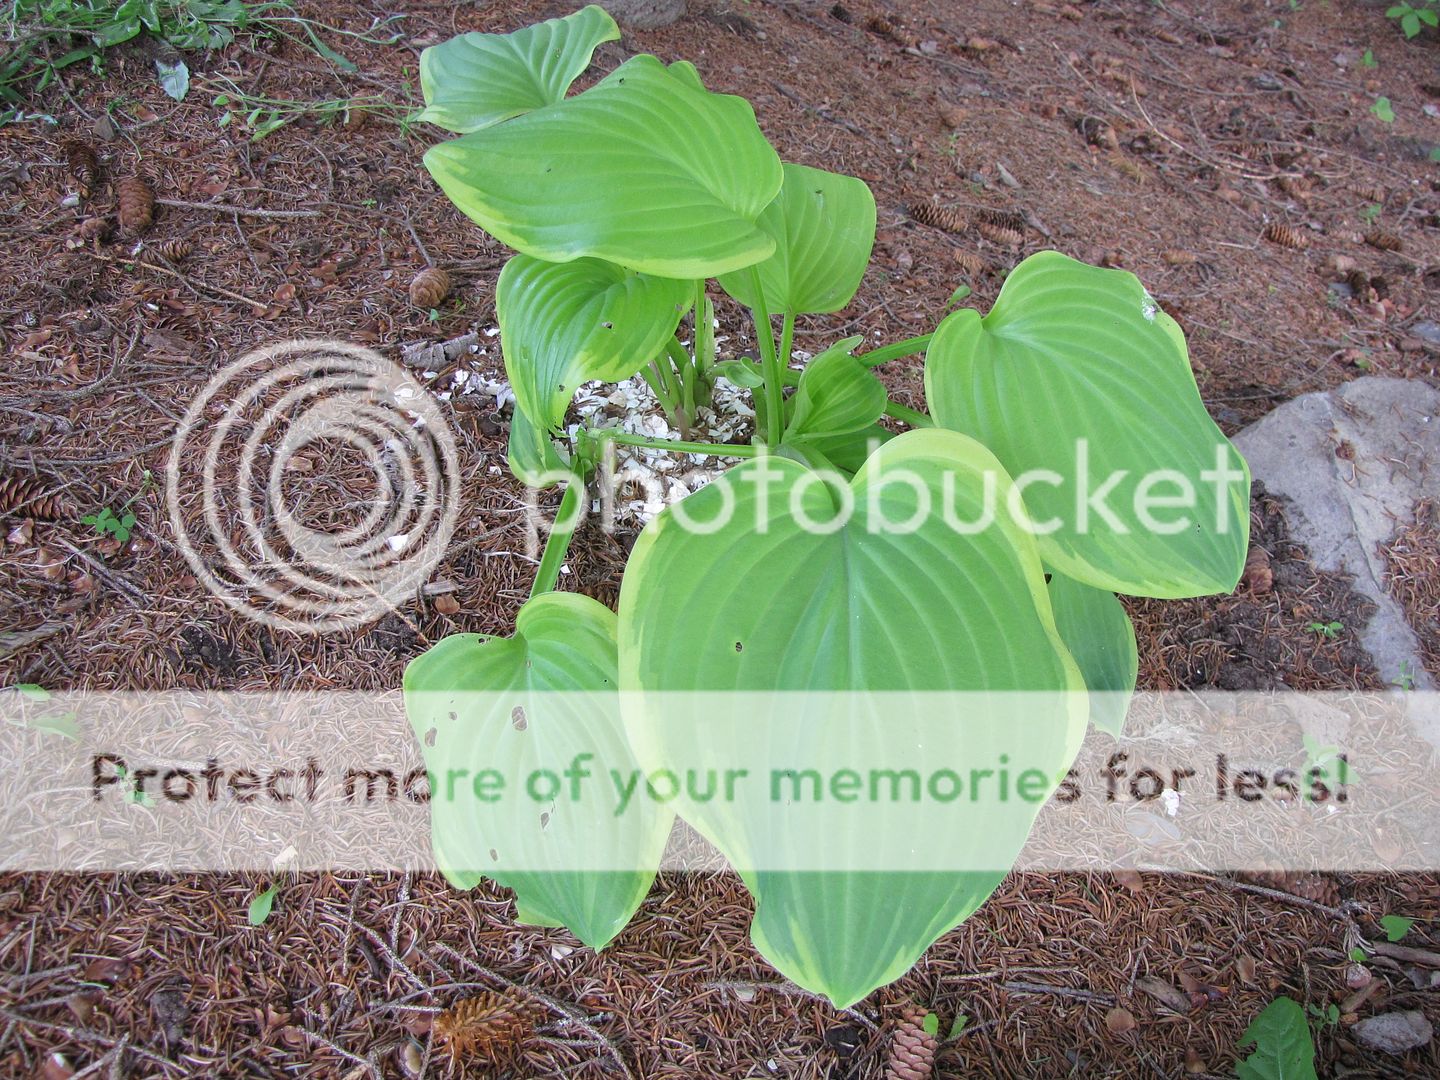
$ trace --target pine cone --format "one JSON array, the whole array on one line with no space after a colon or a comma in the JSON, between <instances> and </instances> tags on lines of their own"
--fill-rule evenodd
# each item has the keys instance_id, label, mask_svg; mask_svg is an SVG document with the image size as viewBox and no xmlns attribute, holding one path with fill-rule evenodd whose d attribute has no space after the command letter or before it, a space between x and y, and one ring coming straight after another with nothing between
<instances>
[{"instance_id":1,"label":"pine cone","mask_svg":"<svg viewBox=\"0 0 1440 1080\"><path fill-rule=\"evenodd\" d=\"M890 1052L884 1080L927 1080L931 1076L939 1042L938 1035L926 1033L923 1026L927 1012L917 1005L909 1004L904 1007L891 1039Z\"/></svg>"},{"instance_id":2,"label":"pine cone","mask_svg":"<svg viewBox=\"0 0 1440 1080\"><path fill-rule=\"evenodd\" d=\"M55 521L75 517L74 509L63 494L48 492L43 484L36 478L13 473L0 474L0 515Z\"/></svg>"},{"instance_id":3,"label":"pine cone","mask_svg":"<svg viewBox=\"0 0 1440 1080\"><path fill-rule=\"evenodd\" d=\"M82 221L76 230L83 240L104 242L109 236L112 230L112 223L107 217L89 217Z\"/></svg>"},{"instance_id":4,"label":"pine cone","mask_svg":"<svg viewBox=\"0 0 1440 1080\"><path fill-rule=\"evenodd\" d=\"M1085 116L1076 121L1076 129L1085 139L1088 144L1116 152L1119 148L1119 141L1112 127L1106 122L1097 117L1091 116Z\"/></svg>"},{"instance_id":5,"label":"pine cone","mask_svg":"<svg viewBox=\"0 0 1440 1080\"><path fill-rule=\"evenodd\" d=\"M170 239L155 244L153 250L164 259L173 263L181 262L193 252L193 244L187 239Z\"/></svg>"},{"instance_id":6,"label":"pine cone","mask_svg":"<svg viewBox=\"0 0 1440 1080\"><path fill-rule=\"evenodd\" d=\"M910 33L883 16L871 15L865 20L864 29L879 36L884 37L903 47L914 47L918 40Z\"/></svg>"},{"instance_id":7,"label":"pine cone","mask_svg":"<svg viewBox=\"0 0 1440 1080\"><path fill-rule=\"evenodd\" d=\"M988 208L975 211L973 217L975 221L1018 232L1023 235L1027 225L1024 215L1019 212Z\"/></svg>"},{"instance_id":8,"label":"pine cone","mask_svg":"<svg viewBox=\"0 0 1440 1080\"><path fill-rule=\"evenodd\" d=\"M1383 205L1387 201L1388 193L1386 188L1376 185L1352 188L1354 194L1367 203Z\"/></svg>"},{"instance_id":9,"label":"pine cone","mask_svg":"<svg viewBox=\"0 0 1440 1080\"><path fill-rule=\"evenodd\" d=\"M1384 251L1399 252L1403 250L1403 242L1399 236L1382 230L1375 230L1365 234L1364 241L1371 246Z\"/></svg>"},{"instance_id":10,"label":"pine cone","mask_svg":"<svg viewBox=\"0 0 1440 1080\"><path fill-rule=\"evenodd\" d=\"M535 1003L505 991L486 991L477 995L460 1000L436 1017L432 1029L434 1036L447 1045L454 1065L462 1056L472 1055L486 1062L494 1063L511 1054L521 1045L543 1018L543 1010Z\"/></svg>"},{"instance_id":11,"label":"pine cone","mask_svg":"<svg viewBox=\"0 0 1440 1080\"><path fill-rule=\"evenodd\" d=\"M94 150L87 144L79 140L68 140L65 145L68 169L77 183L81 199L89 199L98 181L99 171L99 162Z\"/></svg>"},{"instance_id":12,"label":"pine cone","mask_svg":"<svg viewBox=\"0 0 1440 1080\"><path fill-rule=\"evenodd\" d=\"M430 267L419 272L412 280L409 287L409 297L412 304L419 308L430 309L438 307L451 292L451 280L449 274L441 269Z\"/></svg>"},{"instance_id":13,"label":"pine cone","mask_svg":"<svg viewBox=\"0 0 1440 1080\"><path fill-rule=\"evenodd\" d=\"M1018 247L1024 244L1025 237L1023 232L1015 229L991 224L987 222L982 222L977 225L977 229L983 237L998 245L1008 247Z\"/></svg>"},{"instance_id":14,"label":"pine cone","mask_svg":"<svg viewBox=\"0 0 1440 1080\"><path fill-rule=\"evenodd\" d=\"M1309 240L1302 232L1290 226L1275 221L1266 226L1263 235L1264 239L1281 246L1293 249L1303 249L1309 247Z\"/></svg>"},{"instance_id":15,"label":"pine cone","mask_svg":"<svg viewBox=\"0 0 1440 1080\"><path fill-rule=\"evenodd\" d=\"M986 268L985 259L976 253L961 251L955 251L954 260L962 275L971 278L978 277L984 273Z\"/></svg>"},{"instance_id":16,"label":"pine cone","mask_svg":"<svg viewBox=\"0 0 1440 1080\"><path fill-rule=\"evenodd\" d=\"M1240 875L1241 879L1255 884L1285 892L1330 907L1338 906L1341 899L1339 883L1333 877L1324 874L1287 871L1264 871Z\"/></svg>"},{"instance_id":17,"label":"pine cone","mask_svg":"<svg viewBox=\"0 0 1440 1080\"><path fill-rule=\"evenodd\" d=\"M153 190L148 182L141 177L135 176L121 179L117 185L118 215L121 227L129 232L135 233L142 232L152 224L155 198Z\"/></svg>"},{"instance_id":18,"label":"pine cone","mask_svg":"<svg viewBox=\"0 0 1440 1080\"><path fill-rule=\"evenodd\" d=\"M1192 252L1181 250L1167 250L1162 253L1162 259L1168 265L1176 267L1194 265L1197 261L1197 256Z\"/></svg>"},{"instance_id":19,"label":"pine cone","mask_svg":"<svg viewBox=\"0 0 1440 1080\"><path fill-rule=\"evenodd\" d=\"M1364 302L1368 302L1376 298L1373 294L1369 276L1361 268L1350 271L1344 279L1350 288L1355 299Z\"/></svg>"},{"instance_id":20,"label":"pine cone","mask_svg":"<svg viewBox=\"0 0 1440 1080\"><path fill-rule=\"evenodd\" d=\"M913 203L907 208L912 219L921 224L937 228L950 233L960 233L965 231L970 223L965 215L953 208L939 207L929 203Z\"/></svg>"}]
</instances>

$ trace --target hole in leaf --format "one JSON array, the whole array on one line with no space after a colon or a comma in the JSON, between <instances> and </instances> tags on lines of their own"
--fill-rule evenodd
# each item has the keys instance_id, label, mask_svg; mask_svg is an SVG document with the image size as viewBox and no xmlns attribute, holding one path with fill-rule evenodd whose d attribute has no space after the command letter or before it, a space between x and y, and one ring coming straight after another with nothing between
<instances>
[{"instance_id":1,"label":"hole in leaf","mask_svg":"<svg viewBox=\"0 0 1440 1080\"><path fill-rule=\"evenodd\" d=\"M1052 580L1052 574L1047 572L1044 576L1045 583L1048 585Z\"/></svg>"},{"instance_id":2,"label":"hole in leaf","mask_svg":"<svg viewBox=\"0 0 1440 1080\"><path fill-rule=\"evenodd\" d=\"M434 747L437 733L436 728L432 726L426 733L424 737L424 742L427 747Z\"/></svg>"},{"instance_id":3,"label":"hole in leaf","mask_svg":"<svg viewBox=\"0 0 1440 1080\"><path fill-rule=\"evenodd\" d=\"M741 641L736 641L734 647L736 652L738 653L743 651L743 645Z\"/></svg>"},{"instance_id":4,"label":"hole in leaf","mask_svg":"<svg viewBox=\"0 0 1440 1080\"><path fill-rule=\"evenodd\" d=\"M524 710L522 706L517 706L512 709L511 716L511 722L516 731L523 732L528 729L528 721Z\"/></svg>"},{"instance_id":5,"label":"hole in leaf","mask_svg":"<svg viewBox=\"0 0 1440 1080\"><path fill-rule=\"evenodd\" d=\"M542 812L540 816L540 825L543 830L547 828L550 817L549 811L546 812Z\"/></svg>"},{"instance_id":6,"label":"hole in leaf","mask_svg":"<svg viewBox=\"0 0 1440 1080\"><path fill-rule=\"evenodd\" d=\"M489 854L493 862L498 862L498 854L496 849L492 848L489 850Z\"/></svg>"}]
</instances>

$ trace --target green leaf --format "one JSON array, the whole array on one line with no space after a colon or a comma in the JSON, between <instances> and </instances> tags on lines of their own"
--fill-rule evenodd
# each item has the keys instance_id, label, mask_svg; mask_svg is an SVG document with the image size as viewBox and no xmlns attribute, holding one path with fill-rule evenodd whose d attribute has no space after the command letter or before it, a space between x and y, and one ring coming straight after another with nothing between
<instances>
[{"instance_id":1,"label":"green leaf","mask_svg":"<svg viewBox=\"0 0 1440 1080\"><path fill-rule=\"evenodd\" d=\"M712 368L713 374L724 378L736 386L748 389L757 389L764 386L764 376L757 367L739 360L719 362Z\"/></svg>"},{"instance_id":2,"label":"green leaf","mask_svg":"<svg viewBox=\"0 0 1440 1080\"><path fill-rule=\"evenodd\" d=\"M1046 564L1083 583L1122 593L1167 598L1231 592L1239 580L1249 542L1249 467L1205 411L1191 370L1183 334L1130 273L1088 266L1053 251L1028 257L1012 271L987 317L965 308L946 317L932 338L925 367L926 395L936 424L969 434L991 448L1020 486ZM1188 506L1165 505L1188 492L1194 495Z\"/></svg>"},{"instance_id":3,"label":"green leaf","mask_svg":"<svg viewBox=\"0 0 1440 1080\"><path fill-rule=\"evenodd\" d=\"M877 424L856 431L837 435L818 434L787 439L786 446L799 450L807 460L813 460L816 454L832 467L852 475L862 467L865 460L880 446L894 438L895 433Z\"/></svg>"},{"instance_id":4,"label":"green leaf","mask_svg":"<svg viewBox=\"0 0 1440 1080\"><path fill-rule=\"evenodd\" d=\"M620 39L620 32L612 17L600 7L592 4L566 17L548 20L505 35L467 33L422 51L420 65L421 89L427 106L416 118L460 134L475 131L562 100L572 83L588 67L594 50L601 43Z\"/></svg>"},{"instance_id":5,"label":"green leaf","mask_svg":"<svg viewBox=\"0 0 1440 1080\"><path fill-rule=\"evenodd\" d=\"M1385 915L1380 918L1379 922L1386 935L1387 939L1390 943L1397 943L1403 939L1413 927L1416 920L1394 915Z\"/></svg>"},{"instance_id":6,"label":"green leaf","mask_svg":"<svg viewBox=\"0 0 1440 1080\"><path fill-rule=\"evenodd\" d=\"M851 350L864 339L858 335L840 341L812 359L801 374L786 432L787 439L810 435L846 434L872 427L883 414L887 401L886 389L872 371L851 354Z\"/></svg>"},{"instance_id":7,"label":"green leaf","mask_svg":"<svg viewBox=\"0 0 1440 1080\"><path fill-rule=\"evenodd\" d=\"M260 926L268 920L271 914L278 891L278 885L272 885L252 899L248 907L247 919L250 926Z\"/></svg>"},{"instance_id":8,"label":"green leaf","mask_svg":"<svg viewBox=\"0 0 1440 1080\"><path fill-rule=\"evenodd\" d=\"M869 262L876 230L876 206L868 186L858 178L786 163L782 189L760 217L760 226L775 239L775 253L758 266L767 310L773 313L788 311L794 314L835 312L848 304L858 287ZM749 269L720 277L719 284L736 300L750 308L756 305Z\"/></svg>"},{"instance_id":9,"label":"green leaf","mask_svg":"<svg viewBox=\"0 0 1440 1080\"><path fill-rule=\"evenodd\" d=\"M967 1014L959 1013L955 1017L948 1034L947 1041L957 1038L966 1028L969 1022L969 1018Z\"/></svg>"},{"instance_id":10,"label":"green leaf","mask_svg":"<svg viewBox=\"0 0 1440 1080\"><path fill-rule=\"evenodd\" d=\"M1370 110L1380 121L1387 123L1391 123L1395 120L1395 115L1388 97L1382 96L1375 101Z\"/></svg>"},{"instance_id":11,"label":"green leaf","mask_svg":"<svg viewBox=\"0 0 1440 1080\"><path fill-rule=\"evenodd\" d=\"M628 378L662 353L688 306L693 287L689 282L640 274L598 259L585 258L566 263L551 263L517 254L504 266L497 285L495 298L506 370L520 407L537 427L551 430L560 424L577 388L587 380L618 381Z\"/></svg>"},{"instance_id":12,"label":"green leaf","mask_svg":"<svg viewBox=\"0 0 1440 1080\"><path fill-rule=\"evenodd\" d=\"M10 688L31 701L44 702L51 700L51 693L41 685L34 683L19 683Z\"/></svg>"},{"instance_id":13,"label":"green leaf","mask_svg":"<svg viewBox=\"0 0 1440 1080\"><path fill-rule=\"evenodd\" d=\"M182 59L168 62L156 58L155 65L163 93L177 101L183 100L187 94L190 84L189 69Z\"/></svg>"},{"instance_id":14,"label":"green leaf","mask_svg":"<svg viewBox=\"0 0 1440 1080\"><path fill-rule=\"evenodd\" d=\"M1429 7L1416 10L1416 15L1420 21L1432 27L1440 26L1440 13Z\"/></svg>"},{"instance_id":15,"label":"green leaf","mask_svg":"<svg viewBox=\"0 0 1440 1080\"><path fill-rule=\"evenodd\" d=\"M512 412L508 446L508 464L513 475L528 487L540 489L554 486L570 474L569 465L546 432L532 423L517 405Z\"/></svg>"},{"instance_id":16,"label":"green leaf","mask_svg":"<svg viewBox=\"0 0 1440 1080\"><path fill-rule=\"evenodd\" d=\"M140 18L126 18L115 21L108 22L100 26L93 36L94 44L102 49L109 48L134 38L141 32L142 24Z\"/></svg>"},{"instance_id":17,"label":"green leaf","mask_svg":"<svg viewBox=\"0 0 1440 1080\"><path fill-rule=\"evenodd\" d=\"M868 762L896 751L899 729L863 715L834 715L824 704L835 698L842 713L875 692L1082 690L1081 677L1055 631L1036 545L1007 509L1008 478L990 451L958 433L928 429L901 434L875 452L849 485L854 510L847 521L833 490L798 462L778 457L751 459L658 515L638 538L622 585L619 626L621 690L646 692L626 699L626 725L638 758L648 768L726 761L748 752L773 761ZM863 805L860 819L821 817L797 833L787 805L767 797L764 784L747 798L683 801L680 813L726 855L756 899L752 941L786 977L845 1006L904 973L931 942L975 911L1003 877L1026 838L1038 806L1017 804L950 805L942 820L932 808L900 801ZM993 761L1003 745L1016 752L1016 725L977 708L961 718L933 707L902 712L905 752L945 761ZM1085 729L1084 695L1076 691L1025 715L1024 750L1048 778L1064 774L1074 757ZM917 838L946 852L899 873L867 869L878 851L924 851ZM717 722L705 706L689 712L654 691L702 691L709 708L742 698L734 723ZM974 522L982 504L995 509L991 526L960 536L942 513L916 514L922 499L940 507L946 492L961 522ZM785 854L819 848L837 860L818 870L792 870ZM790 695L798 690L866 693ZM892 531L895 523L914 522L913 532ZM986 500L986 475L1000 497Z\"/></svg>"},{"instance_id":18,"label":"green leaf","mask_svg":"<svg viewBox=\"0 0 1440 1080\"><path fill-rule=\"evenodd\" d=\"M27 726L33 729L44 733L58 735L75 742L80 742L80 732L74 711L62 714L54 714L35 718L27 721Z\"/></svg>"},{"instance_id":19,"label":"green leaf","mask_svg":"<svg viewBox=\"0 0 1440 1080\"><path fill-rule=\"evenodd\" d=\"M1057 628L1077 665L1090 692L1090 720L1096 727L1118 737L1121 732L1138 674L1138 651L1133 625L1123 605L1113 593L1078 583L1062 574L1052 572L1049 587L1050 600Z\"/></svg>"},{"instance_id":20,"label":"green leaf","mask_svg":"<svg viewBox=\"0 0 1440 1080\"><path fill-rule=\"evenodd\" d=\"M330 46L319 37L314 28L308 20L303 20L302 25L310 41L312 47L320 56L340 69L347 72L355 72L359 70L356 64Z\"/></svg>"},{"instance_id":21,"label":"green leaf","mask_svg":"<svg viewBox=\"0 0 1440 1080\"><path fill-rule=\"evenodd\" d=\"M699 75L698 69L691 61L679 60L668 65L668 71L674 76L693 88L702 91L706 89Z\"/></svg>"},{"instance_id":22,"label":"green leaf","mask_svg":"<svg viewBox=\"0 0 1440 1080\"><path fill-rule=\"evenodd\" d=\"M933 1037L938 1034L939 1026L939 1017L933 1012L928 1012L924 1017L922 1023L922 1030L928 1035Z\"/></svg>"},{"instance_id":23,"label":"green leaf","mask_svg":"<svg viewBox=\"0 0 1440 1080\"><path fill-rule=\"evenodd\" d=\"M572 593L548 592L531 599L521 608L512 639L470 634L449 636L408 666L403 679L407 713L431 776L476 775L490 768L519 781L538 769L563 770L576 761L590 761L589 792L608 789L610 768L627 777L635 770L619 714L614 614L593 599ZM564 925L589 946L601 948L624 927L648 891L672 824L671 810L655 800L636 799L623 816L571 795L540 802L524 791L491 791L492 800L461 786L451 798L431 788L432 841L439 868L457 887L472 888L482 874L514 890L524 921ZM579 869L599 865L617 869Z\"/></svg>"},{"instance_id":24,"label":"green leaf","mask_svg":"<svg viewBox=\"0 0 1440 1080\"><path fill-rule=\"evenodd\" d=\"M1287 997L1281 997L1270 1003L1247 1028L1236 1046L1242 1051L1253 1044L1255 1049L1252 1055L1236 1064L1236 1073L1240 1080L1318 1080L1314 1065L1314 1048L1306 1016L1299 1004Z\"/></svg>"},{"instance_id":25,"label":"green leaf","mask_svg":"<svg viewBox=\"0 0 1440 1080\"><path fill-rule=\"evenodd\" d=\"M591 255L644 273L690 280L715 276L760 261L774 252L774 240L755 222L781 187L781 163L757 126L752 108L743 99L696 90L685 77L673 75L651 55L634 56L599 84L581 94L431 148L424 157L427 168L459 209L495 236L525 254L557 263Z\"/></svg>"}]
</instances>

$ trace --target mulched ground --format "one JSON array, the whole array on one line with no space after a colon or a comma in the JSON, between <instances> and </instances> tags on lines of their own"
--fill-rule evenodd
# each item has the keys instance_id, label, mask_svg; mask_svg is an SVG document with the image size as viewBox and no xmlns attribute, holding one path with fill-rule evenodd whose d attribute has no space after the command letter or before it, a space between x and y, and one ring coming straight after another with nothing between
<instances>
[{"instance_id":1,"label":"mulched ground","mask_svg":"<svg viewBox=\"0 0 1440 1080\"><path fill-rule=\"evenodd\" d=\"M0 883L0 1073L40 1076L54 1051L93 1074L255 1076L444 1075L449 1064L427 1027L435 1011L483 988L509 988L542 1008L508 1075L880 1077L900 1004L912 998L967 1027L940 1052L943 1076L1151 1076L1229 1073L1237 1035L1275 993L1368 1015L1385 1007L1440 1009L1397 965L1376 964L1378 993L1347 1002L1347 950L1386 913L1440 917L1435 880L1416 877L1330 878L1314 900L1243 882L1182 877L1017 876L903 980L844 1014L779 982L747 945L748 899L729 877L662 880L616 945L598 958L557 931L517 930L508 899L487 888L461 896L436 879L309 877L284 884L275 916L255 930L244 919L258 882L238 877L129 878L8 876ZM1043 246L1135 271L1187 330L1201 393L1228 432L1293 396L1368 372L1435 380L1437 352L1413 327L1436 316L1440 197L1428 155L1440 137L1435 36L1405 42L1377 5L1034 3L757 3L712 6L697 0L687 21L603 48L604 69L634 50L693 59L712 88L747 95L784 158L863 176L876 192L881 224L874 265L849 310L800 323L799 348L858 331L887 342L928 330L962 282L983 310L1014 261ZM418 49L464 29L507 30L565 10L553 4L502 4L415 7L398 46L342 45L361 73L337 76L313 53L255 42L191 61L196 90L180 105L160 94L145 46L121 49L105 78L76 74L41 101L62 130L32 124L0 130L0 226L10 271L0 283L0 465L70 505L6 521L0 548L0 628L8 634L0 681L89 688L394 688L406 660L453 631L507 631L529 584L518 488L504 476L504 426L482 410L456 410L466 500L451 554L439 570L460 610L423 598L359 631L299 638L237 619L183 571L155 488L173 423L216 369L254 346L294 335L335 334L385 350L493 324L493 285L505 253L455 212L418 165L434 131L407 131L377 115L357 129L300 120L256 144L218 122L209 85L226 76L252 93L307 100L364 95L413 104ZM1279 506L1260 493L1254 505L1256 560L1235 598L1134 604L1145 688L1371 688L1382 683L1352 639L1366 612L1342 580L1317 574L1286 535ZM114 212L117 181L146 174L163 202L143 239L82 240L81 220ZM613 599L624 539L582 531L563 585ZM1384 1076L1436 1074L1436 1049L1392 1061L1363 1057L1346 1034L1351 1015L1317 1032L1322 1059ZM429 257L459 282L436 319L409 304L405 287ZM88 203L68 207L67 139L94 146L102 176ZM138 527L127 543L99 538L78 515L131 500ZM1184 1016L1168 1012L1135 983L1148 974L1199 997ZM382 9L308 3L305 14L359 31ZM886 373L896 398L918 405L918 357ZM1425 539L1399 536L1391 561L1405 581L1420 580L1402 559ZM1433 572L1413 593L1417 622L1434 601ZM982 219L981 210L1020 215L1018 237ZM190 242L188 259L167 261L158 243ZM736 348L746 344L735 310L721 306ZM1304 627L1333 619L1347 628L1331 640ZM1393 124L1370 112L1382 94L1393 104ZM453 1074L503 1075L471 1059Z\"/></svg>"}]
</instances>

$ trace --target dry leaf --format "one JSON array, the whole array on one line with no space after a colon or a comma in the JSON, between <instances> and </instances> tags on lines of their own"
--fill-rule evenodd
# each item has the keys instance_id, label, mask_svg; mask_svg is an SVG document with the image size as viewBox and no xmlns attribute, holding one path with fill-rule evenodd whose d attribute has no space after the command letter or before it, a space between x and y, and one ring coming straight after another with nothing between
<instances>
[{"instance_id":1,"label":"dry leaf","mask_svg":"<svg viewBox=\"0 0 1440 1080\"><path fill-rule=\"evenodd\" d=\"M1183 1014L1189 1011L1192 1003L1187 994L1163 979L1155 976L1145 976L1135 980L1136 988L1152 996L1164 1007L1178 1014Z\"/></svg>"},{"instance_id":2,"label":"dry leaf","mask_svg":"<svg viewBox=\"0 0 1440 1080\"><path fill-rule=\"evenodd\" d=\"M1251 986L1256 985L1257 971L1257 961L1248 954L1242 953L1236 957L1234 964L1236 975L1243 984Z\"/></svg>"},{"instance_id":3,"label":"dry leaf","mask_svg":"<svg viewBox=\"0 0 1440 1080\"><path fill-rule=\"evenodd\" d=\"M1106 1026L1110 1033L1118 1036L1134 1031L1138 1025L1136 1019L1130 1011L1117 1005L1108 1011L1105 1020Z\"/></svg>"}]
</instances>

